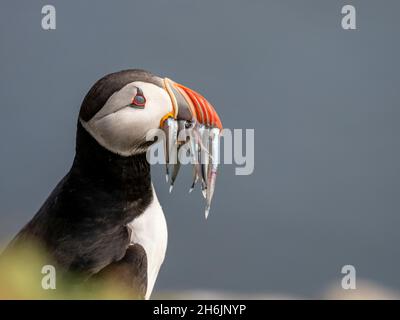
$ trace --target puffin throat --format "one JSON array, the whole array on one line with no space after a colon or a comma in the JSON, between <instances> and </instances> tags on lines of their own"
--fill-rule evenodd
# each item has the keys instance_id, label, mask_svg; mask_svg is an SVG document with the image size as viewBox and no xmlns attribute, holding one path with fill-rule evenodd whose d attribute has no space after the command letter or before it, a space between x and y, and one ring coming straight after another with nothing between
<instances>
[{"instance_id":1,"label":"puffin throat","mask_svg":"<svg viewBox=\"0 0 400 320\"><path fill-rule=\"evenodd\" d=\"M151 190L151 184L150 165L147 160L145 152L129 156L121 156L106 149L97 142L83 127L79 120L78 123L76 142L76 154L71 172L77 171L81 174L85 174L89 180L107 183L118 189L126 189L127 187L135 189L140 185L140 189L147 189Z\"/></svg>"}]
</instances>

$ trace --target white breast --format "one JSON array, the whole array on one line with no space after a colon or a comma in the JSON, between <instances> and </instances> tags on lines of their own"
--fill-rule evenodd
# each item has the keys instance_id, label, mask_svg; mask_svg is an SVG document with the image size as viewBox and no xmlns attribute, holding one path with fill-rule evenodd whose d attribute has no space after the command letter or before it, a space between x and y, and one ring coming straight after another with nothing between
<instances>
[{"instance_id":1,"label":"white breast","mask_svg":"<svg viewBox=\"0 0 400 320\"><path fill-rule=\"evenodd\" d=\"M132 244L137 243L143 247L146 253L147 259L147 289L145 298L149 299L153 289L160 267L164 259L167 246L167 227L165 217L153 187L153 200L149 207L137 218L128 224L128 227L132 230L131 239Z\"/></svg>"}]
</instances>

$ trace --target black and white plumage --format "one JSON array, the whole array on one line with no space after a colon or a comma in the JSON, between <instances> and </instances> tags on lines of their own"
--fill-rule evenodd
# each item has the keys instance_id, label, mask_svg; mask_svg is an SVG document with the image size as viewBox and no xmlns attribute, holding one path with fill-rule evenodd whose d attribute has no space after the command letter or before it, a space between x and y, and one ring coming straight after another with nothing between
<instances>
[{"instance_id":1,"label":"black and white plumage","mask_svg":"<svg viewBox=\"0 0 400 320\"><path fill-rule=\"evenodd\" d=\"M151 182L150 169L145 153L150 144L145 138L150 130L159 128L161 119L166 115L174 112L174 104L164 85L163 79L142 70L127 70L108 75L98 81L90 90L83 101L80 111L76 139L76 154L71 169L55 188L33 219L20 231L7 248L6 252L30 242L40 243L54 260L57 267L64 271L80 275L83 282L94 278L111 277L129 287L138 298L149 298L165 255L167 244L167 227L164 215ZM179 97L184 111L187 101Z\"/></svg>"}]
</instances>

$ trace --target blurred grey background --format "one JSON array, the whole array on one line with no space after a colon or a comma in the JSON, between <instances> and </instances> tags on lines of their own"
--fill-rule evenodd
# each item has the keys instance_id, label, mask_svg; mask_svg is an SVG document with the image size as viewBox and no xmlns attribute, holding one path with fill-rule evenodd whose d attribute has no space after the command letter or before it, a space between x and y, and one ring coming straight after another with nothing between
<instances>
[{"instance_id":1,"label":"blurred grey background","mask_svg":"<svg viewBox=\"0 0 400 320\"><path fill-rule=\"evenodd\" d=\"M210 0L194 1L176 0L162 1L20 1L2 0L0 6L0 97L1 101L0 132L0 241L4 245L31 218L72 164L77 114L83 97L93 83L105 74L127 68L142 68L173 79L201 92L215 105L226 128L255 128L255 170L252 176L235 176L234 165L222 165L210 218L205 222L203 200L198 191L189 195L191 170L186 167L172 195L168 194L162 168L154 167L153 179L169 225L169 245L166 259L156 286L156 291L199 289L255 293L273 292L297 296L314 297L329 283L340 283L342 265L351 264L357 268L357 276L400 291L400 259L398 245L400 241L400 118L399 61L400 1L354 1L283 0L266 1ZM46 4L55 5L57 12L57 30L44 32L41 27L41 7ZM341 7L350 3L357 8L357 31L346 31L341 28Z\"/></svg>"}]
</instances>

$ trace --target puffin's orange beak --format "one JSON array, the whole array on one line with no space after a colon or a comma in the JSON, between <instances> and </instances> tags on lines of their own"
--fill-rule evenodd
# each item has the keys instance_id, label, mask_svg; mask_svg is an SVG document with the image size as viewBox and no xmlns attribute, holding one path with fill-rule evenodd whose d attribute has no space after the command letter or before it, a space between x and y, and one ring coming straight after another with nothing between
<instances>
[{"instance_id":1,"label":"puffin's orange beak","mask_svg":"<svg viewBox=\"0 0 400 320\"><path fill-rule=\"evenodd\" d=\"M172 164L173 168L170 180L170 192L171 192L180 167L180 161L178 155L178 150L183 145L177 141L178 137L182 131L189 132L190 153L193 160L192 163L194 165L193 176L193 182L190 192L194 187L197 181L200 181L203 195L206 199L206 203L205 216L208 217L210 206L214 191L219 160L219 138L222 127L221 121L213 106L201 95L193 90L188 88L165 77L164 82L164 87L171 99L173 110L162 118L160 125L166 133L165 146L167 182L169 177L169 165Z\"/></svg>"},{"instance_id":2,"label":"puffin's orange beak","mask_svg":"<svg viewBox=\"0 0 400 320\"><path fill-rule=\"evenodd\" d=\"M173 113L168 115L177 120L191 120L195 119L198 124L202 124L208 128L215 128L222 129L222 124L220 119L214 108L202 95L191 89L175 82L165 77L164 82L165 88L170 96L173 106Z\"/></svg>"}]
</instances>

